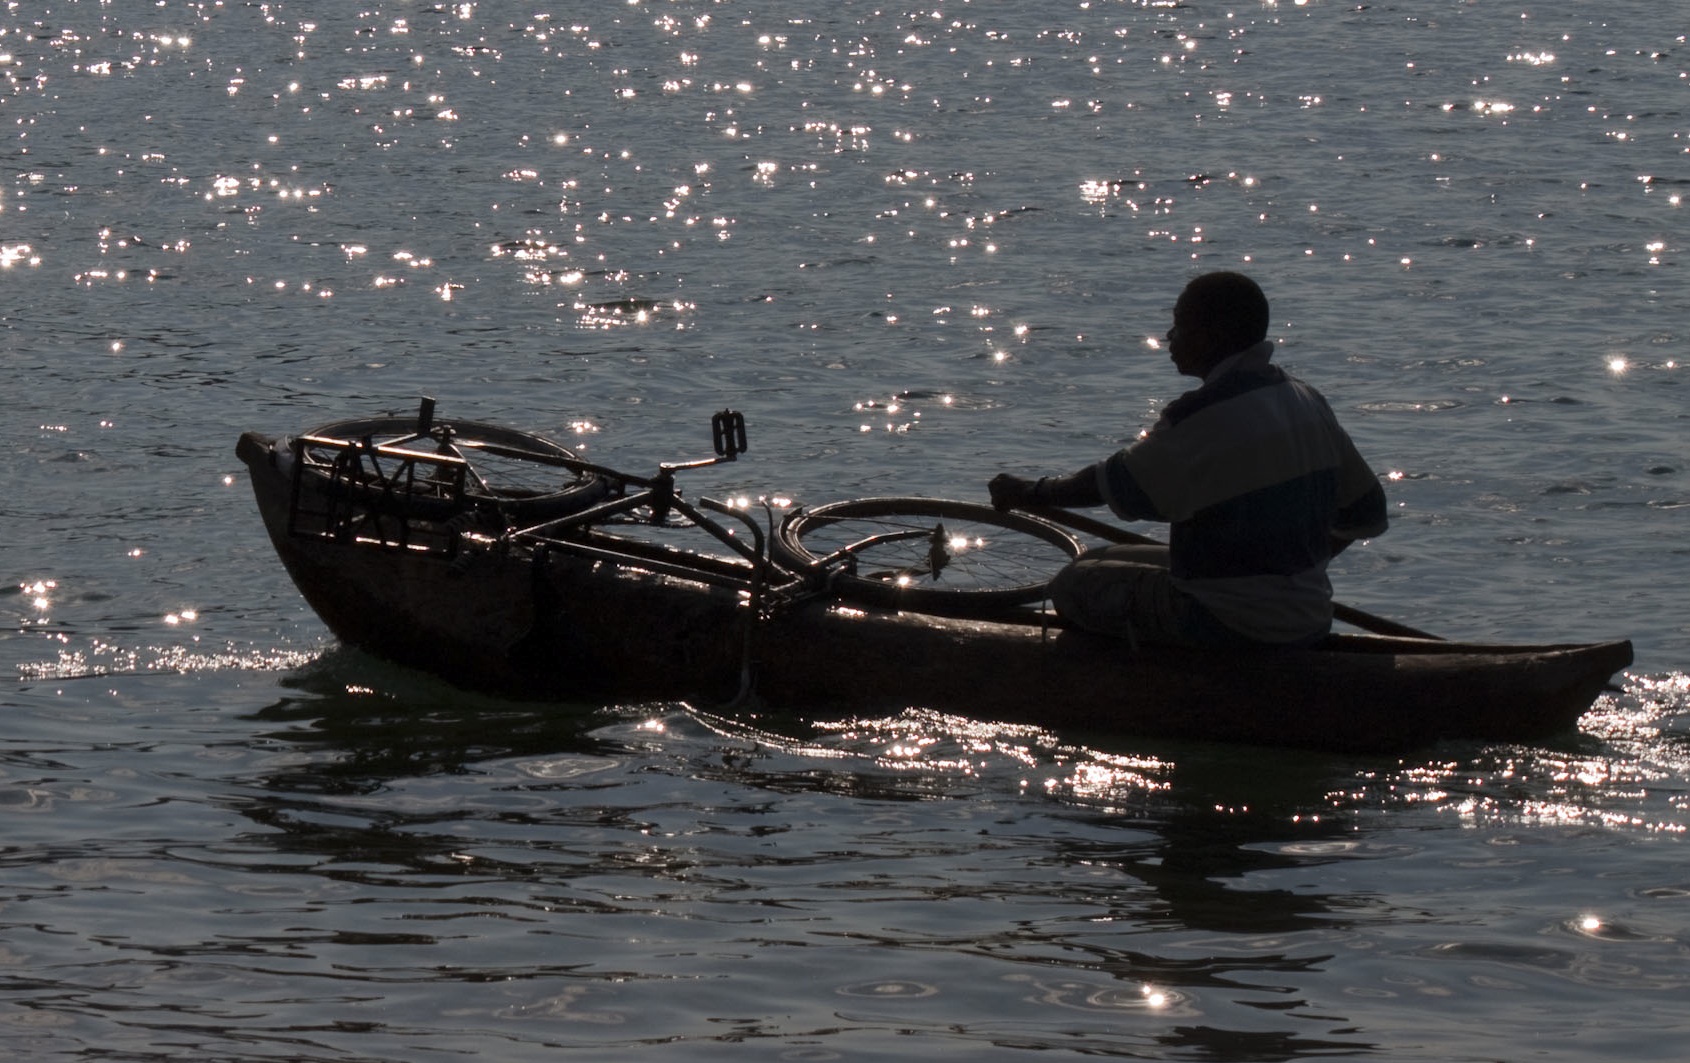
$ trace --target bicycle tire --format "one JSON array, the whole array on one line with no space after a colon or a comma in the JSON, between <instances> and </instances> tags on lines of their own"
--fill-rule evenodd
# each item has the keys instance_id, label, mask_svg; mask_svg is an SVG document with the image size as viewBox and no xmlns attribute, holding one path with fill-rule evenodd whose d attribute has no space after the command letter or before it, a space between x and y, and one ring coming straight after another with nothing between
<instances>
[{"instance_id":1,"label":"bicycle tire","mask_svg":"<svg viewBox=\"0 0 1690 1063\"><path fill-rule=\"evenodd\" d=\"M776 561L801 572L838 567L831 577L831 588L841 599L855 603L949 616L982 616L1043 601L1050 577L1082 552L1082 543L1064 528L1046 520L970 502L909 497L854 499L797 511L784 520L770 544ZM935 540L943 555L934 563Z\"/></svg>"},{"instance_id":2,"label":"bicycle tire","mask_svg":"<svg viewBox=\"0 0 1690 1063\"><path fill-rule=\"evenodd\" d=\"M574 452L545 436L481 422L454 420L434 423L426 435L438 445L449 438L474 471L479 482L467 486L459 512L474 512L493 518L507 527L538 523L574 514L603 498L610 488L599 475L559 467L557 460L576 460ZM379 417L336 421L305 433L309 436L348 441L369 441L377 445L421 441L415 417ZM406 494L395 494L391 484L379 481L342 483L339 487L364 504L408 516L436 520L454 515L442 500L414 494L414 485ZM312 465L328 465L331 454L317 454ZM477 444L485 444L504 453L477 449Z\"/></svg>"}]
</instances>

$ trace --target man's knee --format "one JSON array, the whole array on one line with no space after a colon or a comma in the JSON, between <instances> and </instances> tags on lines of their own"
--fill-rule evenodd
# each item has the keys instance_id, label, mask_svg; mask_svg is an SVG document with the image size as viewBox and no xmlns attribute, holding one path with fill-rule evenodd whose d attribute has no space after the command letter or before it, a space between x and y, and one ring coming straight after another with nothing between
<instances>
[{"instance_id":1,"label":"man's knee","mask_svg":"<svg viewBox=\"0 0 1690 1063\"><path fill-rule=\"evenodd\" d=\"M1058 572L1049 583L1047 591L1050 602L1059 616L1084 630L1115 635L1125 635L1155 615L1157 596L1151 584L1167 579L1166 569L1152 565L1138 564L1103 556L1083 556Z\"/></svg>"}]
</instances>

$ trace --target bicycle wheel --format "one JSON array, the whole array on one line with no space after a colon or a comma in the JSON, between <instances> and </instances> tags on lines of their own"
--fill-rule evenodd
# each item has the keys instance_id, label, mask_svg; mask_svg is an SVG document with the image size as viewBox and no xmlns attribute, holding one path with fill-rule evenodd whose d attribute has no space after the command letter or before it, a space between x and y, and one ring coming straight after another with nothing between
<instances>
[{"instance_id":1,"label":"bicycle wheel","mask_svg":"<svg viewBox=\"0 0 1690 1063\"><path fill-rule=\"evenodd\" d=\"M543 436L475 421L443 421L432 424L426 434L418 435L416 418L383 417L339 421L317 428L306 435L327 439L403 447L417 452L448 454L465 459L472 471L463 493L461 510L481 513L513 526L538 523L580 511L607 495L608 486L598 475L569 468L562 463L576 459L572 451ZM376 469L368 476L340 485L371 504L431 519L443 517L444 487L435 498L426 479L409 479L401 486ZM305 446L307 468L331 468L340 452L329 446Z\"/></svg>"},{"instance_id":2,"label":"bicycle wheel","mask_svg":"<svg viewBox=\"0 0 1690 1063\"><path fill-rule=\"evenodd\" d=\"M1081 552L1081 542L1060 526L1025 514L1000 512L987 505L947 500L893 497L844 501L795 512L781 526L771 545L777 560L797 570L832 572L831 586L841 598L860 603L949 616L978 616L1042 600L1049 578Z\"/></svg>"}]
</instances>

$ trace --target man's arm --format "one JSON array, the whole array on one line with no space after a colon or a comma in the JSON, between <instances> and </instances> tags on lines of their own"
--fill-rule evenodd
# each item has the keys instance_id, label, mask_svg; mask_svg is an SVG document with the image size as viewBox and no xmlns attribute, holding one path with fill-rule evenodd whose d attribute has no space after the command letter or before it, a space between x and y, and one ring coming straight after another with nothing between
<instances>
[{"instance_id":1,"label":"man's arm","mask_svg":"<svg viewBox=\"0 0 1690 1063\"><path fill-rule=\"evenodd\" d=\"M1046 476L1034 480L1006 473L998 474L988 484L993 506L1000 511L1040 506L1073 507L1089 507L1104 504L1098 485L1097 468L1093 465L1063 476Z\"/></svg>"}]
</instances>

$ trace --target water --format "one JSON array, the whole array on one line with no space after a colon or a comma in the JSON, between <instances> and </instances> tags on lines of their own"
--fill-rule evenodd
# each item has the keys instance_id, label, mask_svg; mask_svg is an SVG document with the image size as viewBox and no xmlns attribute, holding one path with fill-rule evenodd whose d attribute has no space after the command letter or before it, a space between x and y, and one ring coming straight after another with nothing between
<instances>
[{"instance_id":1,"label":"water","mask_svg":"<svg viewBox=\"0 0 1690 1063\"><path fill-rule=\"evenodd\" d=\"M0 807L0 1039L15 1059L553 1059L561 1047L594 1059L1146 1058L1678 1059L1687 1027L1687 707L1684 346L1690 71L1684 30L1653 4L1092 3L1082 3L457 5L9 3L0 14L0 336L5 556ZM820 500L887 492L977 497L995 470L1067 470L1130 439L1181 386L1153 342L1186 275L1219 266L1254 271L1273 298L1282 361L1323 389L1389 485L1392 533L1345 555L1335 575L1344 601L1452 636L1520 640L1633 637L1639 665L1568 740L1543 747L1450 746L1391 761L1077 738L923 713L848 723L797 742L693 705L531 706L478 698L335 647L273 559L232 453L240 430L284 431L439 398L444 412L550 432L636 469L704 452L712 410L744 410L753 450L692 487Z\"/></svg>"}]
</instances>

